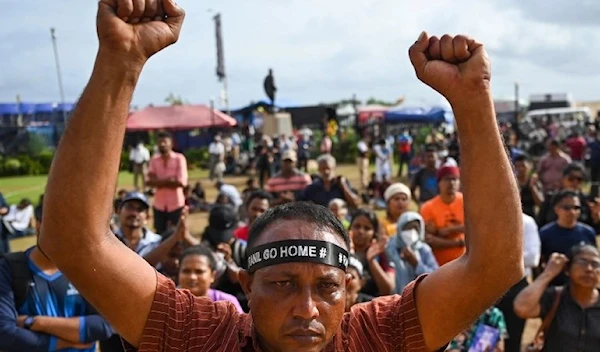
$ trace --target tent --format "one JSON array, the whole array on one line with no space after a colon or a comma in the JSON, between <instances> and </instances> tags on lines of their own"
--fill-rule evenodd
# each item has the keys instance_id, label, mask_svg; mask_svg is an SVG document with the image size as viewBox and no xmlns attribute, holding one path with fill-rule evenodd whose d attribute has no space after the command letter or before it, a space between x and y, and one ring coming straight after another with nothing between
<instances>
[{"instance_id":1,"label":"tent","mask_svg":"<svg viewBox=\"0 0 600 352\"><path fill-rule=\"evenodd\" d=\"M212 110L208 107L204 105L180 105L178 106L154 107L148 107L130 114L127 124L127 130L132 131L165 129L172 130L186 130L199 128L220 127L232 127L236 125L236 120L218 110Z\"/></svg>"},{"instance_id":2,"label":"tent","mask_svg":"<svg viewBox=\"0 0 600 352\"><path fill-rule=\"evenodd\" d=\"M444 107L438 106L429 107L421 106L412 107L409 106L403 107L386 111L384 115L385 121L387 123L415 123L430 124L453 123L454 119L452 110Z\"/></svg>"},{"instance_id":3,"label":"tent","mask_svg":"<svg viewBox=\"0 0 600 352\"><path fill-rule=\"evenodd\" d=\"M360 124L364 124L383 121L385 113L391 108L387 106L377 105L366 105L358 107L358 120Z\"/></svg>"}]
</instances>

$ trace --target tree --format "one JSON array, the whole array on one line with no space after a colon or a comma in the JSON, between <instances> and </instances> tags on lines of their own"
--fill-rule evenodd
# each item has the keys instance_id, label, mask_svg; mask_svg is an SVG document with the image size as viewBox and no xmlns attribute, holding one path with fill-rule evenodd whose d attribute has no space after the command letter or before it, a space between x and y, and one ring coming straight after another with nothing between
<instances>
[{"instance_id":1,"label":"tree","mask_svg":"<svg viewBox=\"0 0 600 352\"><path fill-rule=\"evenodd\" d=\"M173 106L178 105L182 105L185 103L180 95L177 96L175 95L171 92L165 100L165 102Z\"/></svg>"},{"instance_id":2,"label":"tree","mask_svg":"<svg viewBox=\"0 0 600 352\"><path fill-rule=\"evenodd\" d=\"M377 99L377 98L372 97L367 100L366 105L376 105L389 106L393 106L397 105L397 102L390 102L382 100Z\"/></svg>"}]
</instances>

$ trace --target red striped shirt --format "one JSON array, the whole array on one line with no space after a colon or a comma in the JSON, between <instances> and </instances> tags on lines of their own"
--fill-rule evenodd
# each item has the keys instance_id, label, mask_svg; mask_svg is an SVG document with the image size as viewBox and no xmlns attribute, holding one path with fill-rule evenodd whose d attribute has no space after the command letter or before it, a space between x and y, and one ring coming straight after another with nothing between
<instances>
[{"instance_id":1,"label":"red striped shirt","mask_svg":"<svg viewBox=\"0 0 600 352\"><path fill-rule=\"evenodd\" d=\"M225 301L213 302L208 298L195 297L188 291L177 290L173 282L158 273L158 283L155 298L143 334L139 352L162 351L174 352L195 351L220 351L225 352L236 351L257 352L261 351L254 333L251 315L238 313L234 305ZM350 312L346 313L338 331L324 351L329 352L354 351L368 352L395 351L406 352L427 351L425 345L414 298L414 289L423 276L405 288L402 296L398 295L377 298L371 302L355 305ZM125 343L127 351L134 352L134 348Z\"/></svg>"},{"instance_id":2,"label":"red striped shirt","mask_svg":"<svg viewBox=\"0 0 600 352\"><path fill-rule=\"evenodd\" d=\"M270 178L265 188L269 192L301 191L302 190L312 183L310 176L301 172L295 172L294 175L288 178L284 177L280 173Z\"/></svg>"}]
</instances>

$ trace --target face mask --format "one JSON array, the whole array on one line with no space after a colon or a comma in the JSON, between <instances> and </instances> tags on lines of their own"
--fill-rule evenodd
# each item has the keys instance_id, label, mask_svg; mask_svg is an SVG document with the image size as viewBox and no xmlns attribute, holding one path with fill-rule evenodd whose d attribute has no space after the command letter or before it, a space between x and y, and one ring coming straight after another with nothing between
<instances>
[{"instance_id":1,"label":"face mask","mask_svg":"<svg viewBox=\"0 0 600 352\"><path fill-rule=\"evenodd\" d=\"M400 232L400 237L405 244L410 247L411 246L416 243L419 239L419 234L415 229L411 229L409 230L405 230Z\"/></svg>"}]
</instances>

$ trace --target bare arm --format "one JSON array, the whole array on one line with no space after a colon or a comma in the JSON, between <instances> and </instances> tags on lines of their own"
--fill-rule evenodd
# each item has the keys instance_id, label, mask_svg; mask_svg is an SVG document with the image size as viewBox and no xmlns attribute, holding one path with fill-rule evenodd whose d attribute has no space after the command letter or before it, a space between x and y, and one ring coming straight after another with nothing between
<instances>
[{"instance_id":1,"label":"bare arm","mask_svg":"<svg viewBox=\"0 0 600 352\"><path fill-rule=\"evenodd\" d=\"M177 40L184 15L183 10L169 0L151 0L133 2L124 0L101 0L99 4L97 24L100 47L92 75L75 109L58 148L49 177L45 199L45 218L39 240L40 247L97 310L132 346L138 346L156 290L156 272L151 266L124 245L110 232L109 221L121 150L132 94L144 64L149 57ZM75 212L79 214L76 220L64 221ZM155 21L161 14L166 14L166 19ZM89 175L94 175L94 182L89 183ZM151 21L140 21L142 15ZM131 22L127 23L120 18L126 18Z\"/></svg>"},{"instance_id":2,"label":"bare arm","mask_svg":"<svg viewBox=\"0 0 600 352\"><path fill-rule=\"evenodd\" d=\"M465 36L434 38L429 39L425 32L410 49L410 57L418 77L446 97L453 107L461 144L461 176L463 183L465 207L467 253L460 259L443 266L425 278L417 288L416 301L425 340L428 348L434 350L440 347L473 322L483 311L494 303L506 290L523 277L521 206L514 176L497 127L489 79L491 71L486 53L482 45ZM439 301L449 301L453 304L439 306ZM482 173L482 169L496 171Z\"/></svg>"},{"instance_id":3,"label":"bare arm","mask_svg":"<svg viewBox=\"0 0 600 352\"><path fill-rule=\"evenodd\" d=\"M380 295L384 296L393 294L395 289L395 274L392 272L386 272L375 258L369 261L369 269L377 286Z\"/></svg>"},{"instance_id":4,"label":"bare arm","mask_svg":"<svg viewBox=\"0 0 600 352\"><path fill-rule=\"evenodd\" d=\"M460 247L464 246L464 241L460 240L449 239L432 235L427 235L426 238L426 243L430 245L432 248L437 249L449 248Z\"/></svg>"},{"instance_id":5,"label":"bare arm","mask_svg":"<svg viewBox=\"0 0 600 352\"><path fill-rule=\"evenodd\" d=\"M358 195L355 194L350 188L347 183L345 178L343 178L339 180L339 181L343 191L345 200L348 204L348 206L352 208L356 208L358 205L360 201Z\"/></svg>"},{"instance_id":6,"label":"bare arm","mask_svg":"<svg viewBox=\"0 0 600 352\"><path fill-rule=\"evenodd\" d=\"M34 321L34 323L31 328L32 331L40 332L59 337L61 339L78 344L80 339L79 329L80 327L80 318L78 317L65 318L61 317L37 316Z\"/></svg>"}]
</instances>

